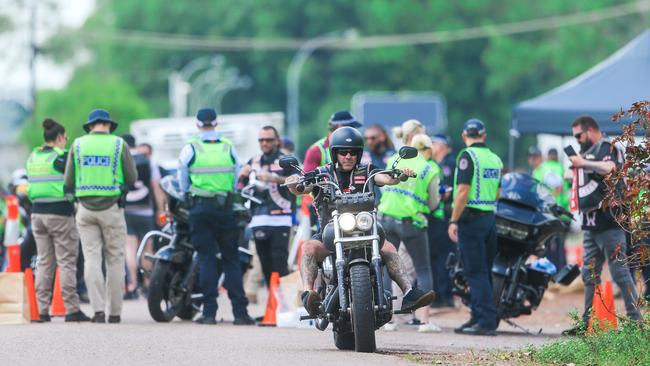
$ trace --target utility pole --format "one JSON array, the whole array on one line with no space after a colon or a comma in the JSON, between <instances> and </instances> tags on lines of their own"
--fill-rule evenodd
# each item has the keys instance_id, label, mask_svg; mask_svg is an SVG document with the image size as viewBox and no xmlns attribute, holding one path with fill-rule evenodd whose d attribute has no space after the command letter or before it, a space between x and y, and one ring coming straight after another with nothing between
<instances>
[{"instance_id":1,"label":"utility pole","mask_svg":"<svg viewBox=\"0 0 650 366\"><path fill-rule=\"evenodd\" d=\"M29 87L31 106L31 111L32 115L35 113L37 100L36 71L36 59L39 51L36 43L37 5L39 0L30 0L30 5L29 37L29 42L30 58L29 63L30 83Z\"/></svg>"}]
</instances>

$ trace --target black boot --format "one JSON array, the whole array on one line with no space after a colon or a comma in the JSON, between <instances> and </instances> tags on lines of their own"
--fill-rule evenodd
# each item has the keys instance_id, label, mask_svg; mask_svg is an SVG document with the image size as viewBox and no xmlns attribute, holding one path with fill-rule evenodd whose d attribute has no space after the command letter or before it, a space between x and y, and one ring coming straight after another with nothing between
<instances>
[{"instance_id":1,"label":"black boot","mask_svg":"<svg viewBox=\"0 0 650 366\"><path fill-rule=\"evenodd\" d=\"M435 297L434 291L425 292L419 289L414 287L406 293L402 300L402 304L401 311L413 311L417 309L431 304Z\"/></svg>"},{"instance_id":2,"label":"black boot","mask_svg":"<svg viewBox=\"0 0 650 366\"><path fill-rule=\"evenodd\" d=\"M65 316L65 322L86 322L91 321L91 318L90 318L80 310L76 312L72 313Z\"/></svg>"}]
</instances>

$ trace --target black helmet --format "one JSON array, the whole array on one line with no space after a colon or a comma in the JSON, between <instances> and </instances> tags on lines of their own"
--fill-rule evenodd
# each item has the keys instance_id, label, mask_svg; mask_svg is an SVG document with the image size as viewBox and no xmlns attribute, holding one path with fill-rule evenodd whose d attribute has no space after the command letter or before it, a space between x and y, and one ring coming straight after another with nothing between
<instances>
[{"instance_id":1,"label":"black helmet","mask_svg":"<svg viewBox=\"0 0 650 366\"><path fill-rule=\"evenodd\" d=\"M357 158L360 160L364 147L364 141L363 137L359 131L352 127L340 127L331 134L329 141L330 154L332 162L337 162L336 154L337 150L352 149L357 152Z\"/></svg>"}]
</instances>

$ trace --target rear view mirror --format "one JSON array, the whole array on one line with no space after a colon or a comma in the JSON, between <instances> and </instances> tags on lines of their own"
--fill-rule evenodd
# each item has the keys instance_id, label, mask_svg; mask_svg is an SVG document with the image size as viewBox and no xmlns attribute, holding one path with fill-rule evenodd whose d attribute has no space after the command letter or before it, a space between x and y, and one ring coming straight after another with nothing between
<instances>
[{"instance_id":1,"label":"rear view mirror","mask_svg":"<svg viewBox=\"0 0 650 366\"><path fill-rule=\"evenodd\" d=\"M291 156L284 156L286 157L282 157L279 161L279 165L284 169L289 169L299 165L298 161L295 157Z\"/></svg>"},{"instance_id":2,"label":"rear view mirror","mask_svg":"<svg viewBox=\"0 0 650 366\"><path fill-rule=\"evenodd\" d=\"M418 150L416 148L408 146L404 146L400 148L399 152L399 156L403 159L409 159L414 158L419 155L418 154Z\"/></svg>"}]
</instances>

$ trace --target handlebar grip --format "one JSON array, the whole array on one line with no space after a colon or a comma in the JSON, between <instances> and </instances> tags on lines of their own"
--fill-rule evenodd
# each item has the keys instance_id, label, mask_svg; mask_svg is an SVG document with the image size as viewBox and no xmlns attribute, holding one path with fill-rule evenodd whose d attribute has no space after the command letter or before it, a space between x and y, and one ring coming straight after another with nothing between
<instances>
[{"instance_id":1,"label":"handlebar grip","mask_svg":"<svg viewBox=\"0 0 650 366\"><path fill-rule=\"evenodd\" d=\"M401 175L400 173L399 180L402 182L404 182L408 180L409 178L409 176L403 173Z\"/></svg>"},{"instance_id":2,"label":"handlebar grip","mask_svg":"<svg viewBox=\"0 0 650 366\"><path fill-rule=\"evenodd\" d=\"M305 189L305 185L303 184L297 184L295 189L296 189L297 192L302 193L303 193Z\"/></svg>"}]
</instances>

